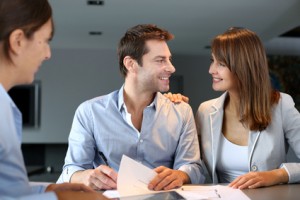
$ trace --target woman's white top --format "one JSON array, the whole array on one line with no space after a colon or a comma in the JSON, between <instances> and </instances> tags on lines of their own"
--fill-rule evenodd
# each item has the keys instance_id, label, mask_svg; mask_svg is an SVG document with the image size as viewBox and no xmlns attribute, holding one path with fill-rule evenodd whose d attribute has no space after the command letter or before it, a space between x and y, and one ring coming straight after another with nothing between
<instances>
[{"instance_id":1,"label":"woman's white top","mask_svg":"<svg viewBox=\"0 0 300 200\"><path fill-rule=\"evenodd\" d=\"M222 135L221 137L219 149L220 150L219 154L219 158L217 159L217 163L216 167L217 169L217 173L219 177L219 182L222 183L229 183L239 176L248 172L249 172L248 167L248 146L243 146L237 145L231 142L221 134Z\"/></svg>"}]
</instances>

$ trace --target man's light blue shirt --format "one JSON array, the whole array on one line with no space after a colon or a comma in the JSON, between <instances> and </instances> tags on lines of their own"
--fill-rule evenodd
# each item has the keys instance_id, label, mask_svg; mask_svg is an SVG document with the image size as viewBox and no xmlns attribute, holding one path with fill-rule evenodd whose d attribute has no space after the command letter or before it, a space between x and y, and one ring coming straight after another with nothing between
<instances>
[{"instance_id":1,"label":"man's light blue shirt","mask_svg":"<svg viewBox=\"0 0 300 200\"><path fill-rule=\"evenodd\" d=\"M191 107L187 103L174 104L160 93L157 93L153 102L144 109L141 130L140 132L132 125L130 115L127 111L124 103L123 88L106 95L94 98L83 103L79 106L75 114L69 138L69 145L64 164L63 171L58 182L69 182L73 173L80 170L93 169L104 163L100 157L98 152L103 152L110 166L116 171L118 171L122 155L124 154L141 163L151 168L155 168L161 165L173 169L182 170L188 174L192 183L201 183L204 178L200 173L200 154L195 124Z\"/></svg>"},{"instance_id":2,"label":"man's light blue shirt","mask_svg":"<svg viewBox=\"0 0 300 200\"><path fill-rule=\"evenodd\" d=\"M52 192L44 193L45 189L45 186L32 183L28 181L27 173L25 167L21 150L22 130L22 115L1 84L0 85L0 200L8 199L37 200L44 199L48 200L57 199L55 194Z\"/></svg>"}]
</instances>

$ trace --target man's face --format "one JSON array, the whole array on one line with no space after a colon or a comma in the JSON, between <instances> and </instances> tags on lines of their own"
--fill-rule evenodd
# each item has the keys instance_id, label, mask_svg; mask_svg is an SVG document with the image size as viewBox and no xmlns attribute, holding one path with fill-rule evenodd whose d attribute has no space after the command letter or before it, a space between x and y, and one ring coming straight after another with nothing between
<instances>
[{"instance_id":1,"label":"man's face","mask_svg":"<svg viewBox=\"0 0 300 200\"><path fill-rule=\"evenodd\" d=\"M171 54L167 44L165 41L155 40L148 40L145 44L149 50L149 52L142 56L142 66L138 66L138 84L142 86L144 90L155 92L159 91L162 92L166 92L170 89L169 84L169 79L171 74L175 72L175 69L171 62Z\"/></svg>"}]
</instances>

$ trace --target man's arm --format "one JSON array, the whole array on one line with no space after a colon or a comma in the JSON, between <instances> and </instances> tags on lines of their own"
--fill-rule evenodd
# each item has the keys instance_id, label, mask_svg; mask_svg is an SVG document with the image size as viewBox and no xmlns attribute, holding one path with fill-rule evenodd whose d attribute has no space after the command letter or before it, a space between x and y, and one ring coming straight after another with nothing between
<instances>
[{"instance_id":1,"label":"man's arm","mask_svg":"<svg viewBox=\"0 0 300 200\"><path fill-rule=\"evenodd\" d=\"M95 189L112 189L116 188L117 173L112 169L107 166L103 165L98 166L95 170L93 165L95 157L96 142L94 138L93 121L90 116L90 106L89 102L85 102L79 106L75 114L71 130L69 137L69 145L66 156L63 171L57 183L67 182L76 183L82 183Z\"/></svg>"}]
</instances>

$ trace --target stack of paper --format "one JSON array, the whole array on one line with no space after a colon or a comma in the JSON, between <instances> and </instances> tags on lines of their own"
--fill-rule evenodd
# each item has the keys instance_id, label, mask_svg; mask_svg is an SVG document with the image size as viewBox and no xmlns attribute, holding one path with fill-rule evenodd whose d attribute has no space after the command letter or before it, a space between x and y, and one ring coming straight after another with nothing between
<instances>
[{"instance_id":1,"label":"stack of paper","mask_svg":"<svg viewBox=\"0 0 300 200\"><path fill-rule=\"evenodd\" d=\"M233 189L229 187L220 185L208 186L199 186L195 185L183 186L181 188L168 191L153 191L148 189L148 184L157 174L155 171L141 164L130 158L123 154L118 175L117 186L118 190L106 190L103 194L109 198L117 198L134 200L137 199L189 199L207 199L230 200L234 199L243 200L250 200L242 191L237 189Z\"/></svg>"}]
</instances>

